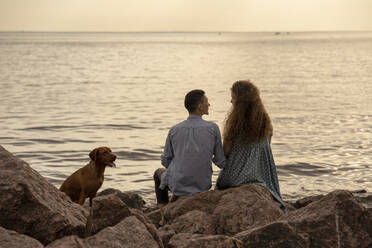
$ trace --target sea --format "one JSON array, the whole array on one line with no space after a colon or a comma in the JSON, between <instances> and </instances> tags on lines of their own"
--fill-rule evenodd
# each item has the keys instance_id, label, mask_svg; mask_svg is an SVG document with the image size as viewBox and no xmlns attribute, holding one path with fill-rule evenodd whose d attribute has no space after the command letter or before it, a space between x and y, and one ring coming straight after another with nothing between
<instances>
[{"instance_id":1,"label":"sea","mask_svg":"<svg viewBox=\"0 0 372 248\"><path fill-rule=\"evenodd\" d=\"M280 189L283 199L289 201L311 195L324 194L337 189L372 191L372 32L260 32L256 33L202 32L193 33L182 32L93 33L89 32L0 32L0 145L27 163L58 188L69 175L89 162L89 152L98 146L109 146L117 156L116 168L106 168L105 180L101 189L111 188L139 193L149 205L155 203L153 172L161 167L160 160L168 130L174 125L187 118L188 114L183 104L185 94L192 89L204 89L211 105L209 115L203 119L217 123L222 132L227 113L231 107L230 98L230 86L237 80L249 79L258 86L266 109L271 117L274 129L272 148L278 174ZM213 165L213 188L220 169Z\"/></svg>"}]
</instances>

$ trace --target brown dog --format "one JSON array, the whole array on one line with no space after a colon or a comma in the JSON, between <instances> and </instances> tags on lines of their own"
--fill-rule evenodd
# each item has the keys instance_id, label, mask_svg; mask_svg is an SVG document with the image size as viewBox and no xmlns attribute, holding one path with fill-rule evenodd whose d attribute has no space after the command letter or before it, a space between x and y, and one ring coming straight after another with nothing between
<instances>
[{"instance_id":1,"label":"brown dog","mask_svg":"<svg viewBox=\"0 0 372 248\"><path fill-rule=\"evenodd\" d=\"M98 190L101 186L104 180L104 172L106 166L115 167L114 161L116 160L116 155L112 153L111 149L107 147L99 147L91 151L89 155L91 161L85 167L81 168L68 177L63 183L60 188L60 191L65 192L71 199L73 201L83 206L85 199L89 197L90 203L90 207L92 207L92 199L95 197Z\"/></svg>"}]
</instances>

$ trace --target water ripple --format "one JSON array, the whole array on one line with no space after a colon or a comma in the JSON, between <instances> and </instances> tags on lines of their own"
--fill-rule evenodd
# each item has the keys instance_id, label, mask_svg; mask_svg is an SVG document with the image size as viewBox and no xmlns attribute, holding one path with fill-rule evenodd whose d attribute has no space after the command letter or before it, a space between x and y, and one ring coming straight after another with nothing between
<instances>
[{"instance_id":1,"label":"water ripple","mask_svg":"<svg viewBox=\"0 0 372 248\"><path fill-rule=\"evenodd\" d=\"M148 129L148 127L135 125L126 124L120 125L122 124L91 124L87 125L62 125L40 126L36 126L24 128L20 128L17 130L24 131L61 131L74 129L75 130L103 130L101 129L108 130L127 130L144 129Z\"/></svg>"}]
</instances>

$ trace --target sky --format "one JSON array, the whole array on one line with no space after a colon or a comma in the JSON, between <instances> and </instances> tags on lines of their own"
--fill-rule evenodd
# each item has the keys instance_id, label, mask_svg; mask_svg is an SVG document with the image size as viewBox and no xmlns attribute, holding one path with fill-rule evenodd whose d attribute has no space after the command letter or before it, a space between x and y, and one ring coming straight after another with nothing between
<instances>
[{"instance_id":1,"label":"sky","mask_svg":"<svg viewBox=\"0 0 372 248\"><path fill-rule=\"evenodd\" d=\"M243 32L278 31L355 31L372 30L372 0L0 0L0 31L92 31L103 32L182 31L220 31Z\"/></svg>"}]
</instances>

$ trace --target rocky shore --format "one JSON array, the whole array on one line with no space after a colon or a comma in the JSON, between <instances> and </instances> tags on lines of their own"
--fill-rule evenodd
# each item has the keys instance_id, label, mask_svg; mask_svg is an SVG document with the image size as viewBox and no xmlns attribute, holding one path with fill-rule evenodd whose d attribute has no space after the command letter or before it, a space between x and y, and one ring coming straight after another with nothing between
<instances>
[{"instance_id":1,"label":"rocky shore","mask_svg":"<svg viewBox=\"0 0 372 248\"><path fill-rule=\"evenodd\" d=\"M94 200L93 232L88 235L84 232L89 210L88 205L81 206L73 202L26 163L0 146L0 247L46 247L50 248L65 247L128 247L132 248L161 247L177 248L186 247L268 247L305 248L330 247L365 248L372 247L372 210L366 207L372 199L362 199L350 191L339 190L323 195L309 197L287 204L287 214L282 211L279 204L271 196L269 192L259 185L250 185L219 191L208 191L189 197L182 197L160 209L155 207L146 207L142 198L137 194L111 189L103 190Z\"/></svg>"}]
</instances>

